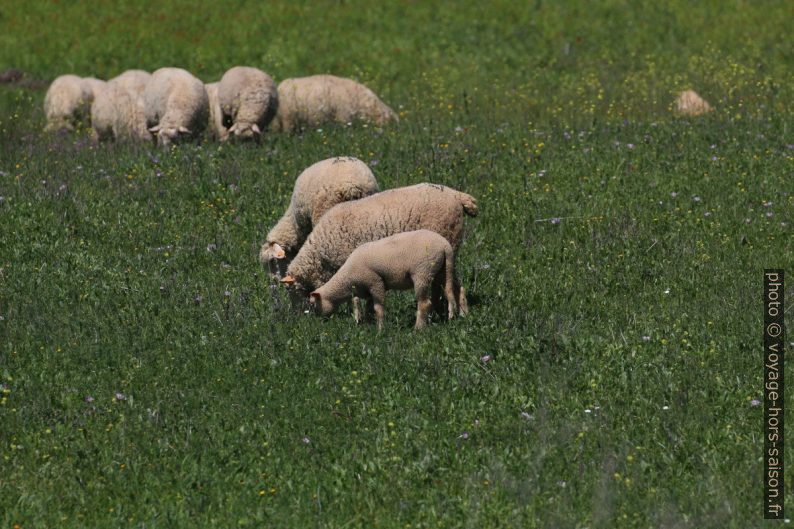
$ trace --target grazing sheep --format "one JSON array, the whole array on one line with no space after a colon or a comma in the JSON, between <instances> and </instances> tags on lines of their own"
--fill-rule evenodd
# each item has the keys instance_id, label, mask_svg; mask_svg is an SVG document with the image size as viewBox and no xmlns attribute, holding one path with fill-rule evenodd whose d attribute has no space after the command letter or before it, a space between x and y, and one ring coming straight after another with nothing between
<instances>
[{"instance_id":1,"label":"grazing sheep","mask_svg":"<svg viewBox=\"0 0 794 529\"><path fill-rule=\"evenodd\" d=\"M367 87L355 81L330 75L316 75L307 77L288 79L281 82L278 87L279 104L277 113L271 127L275 130L287 132L307 127L314 127L325 122L333 122L348 123L356 120L371 121L378 125L382 125L390 121L398 121L398 116Z\"/></svg>"},{"instance_id":2,"label":"grazing sheep","mask_svg":"<svg viewBox=\"0 0 794 529\"><path fill-rule=\"evenodd\" d=\"M287 276L280 281L288 285L297 285L298 289L309 291L320 287L328 281L358 246L399 233L427 228L445 237L456 252L461 241L464 215L475 216L478 210L475 197L441 185L424 183L412 186L388 190L357 200L338 204L326 212L315 226L305 243L287 268ZM464 289L460 288L458 303L463 313L467 308ZM358 311L354 297L354 312Z\"/></svg>"},{"instance_id":3,"label":"grazing sheep","mask_svg":"<svg viewBox=\"0 0 794 529\"><path fill-rule=\"evenodd\" d=\"M223 123L223 116L220 108L220 104L218 96L218 89L219 83L217 82L204 85L208 95L209 107L209 121L208 126L212 136L217 140L224 141L228 138L228 131Z\"/></svg>"},{"instance_id":4,"label":"grazing sheep","mask_svg":"<svg viewBox=\"0 0 794 529\"><path fill-rule=\"evenodd\" d=\"M90 117L90 107L95 97L104 88L105 82L94 78L81 78L75 75L68 74L60 76L54 80L47 91L44 101L44 108L47 121L45 131L64 129L73 130L78 122Z\"/></svg>"},{"instance_id":5,"label":"grazing sheep","mask_svg":"<svg viewBox=\"0 0 794 529\"><path fill-rule=\"evenodd\" d=\"M285 271L286 267L297 252L323 214L338 203L359 199L379 192L378 184L371 170L364 162L352 157L335 157L318 162L305 169L297 178L290 203L284 215L268 234L260 252L260 261L268 266L272 274L280 277Z\"/></svg>"},{"instance_id":6,"label":"grazing sheep","mask_svg":"<svg viewBox=\"0 0 794 529\"><path fill-rule=\"evenodd\" d=\"M274 117L278 106L278 94L276 85L272 78L264 72L255 68L242 66L230 68L223 76L218 84L218 98L223 118L222 124L229 124L227 137L234 136L243 139L258 137Z\"/></svg>"},{"instance_id":7,"label":"grazing sheep","mask_svg":"<svg viewBox=\"0 0 794 529\"><path fill-rule=\"evenodd\" d=\"M143 99L143 92L147 83L151 76L148 72L140 70L128 70L107 82L105 89L97 95L91 107L91 119L94 132L93 136L95 140L128 140L151 141L152 137L147 129Z\"/></svg>"},{"instance_id":8,"label":"grazing sheep","mask_svg":"<svg viewBox=\"0 0 794 529\"><path fill-rule=\"evenodd\" d=\"M444 237L432 231L424 229L400 233L358 246L350 255L341 268L322 287L310 293L310 302L319 314L329 315L340 302L350 300L355 292L357 297L370 299L376 318L378 330L382 329L384 314L383 305L386 289L405 290L413 287L417 302L415 329L421 329L426 325L428 311L431 306L431 287L434 282L441 285L448 305L448 318L453 319L457 306L460 287L455 275L455 256L451 245ZM465 314L466 308L461 308L461 314Z\"/></svg>"},{"instance_id":9,"label":"grazing sheep","mask_svg":"<svg viewBox=\"0 0 794 529\"><path fill-rule=\"evenodd\" d=\"M156 135L158 144L166 146L183 137L194 137L203 131L207 124L209 113L209 102L207 93L202 82L187 71L179 68L161 68L154 72L146 86L143 95L147 127L150 132Z\"/></svg>"},{"instance_id":10,"label":"grazing sheep","mask_svg":"<svg viewBox=\"0 0 794 529\"><path fill-rule=\"evenodd\" d=\"M694 90L687 90L682 92L681 92L676 100L676 110L679 114L687 116L698 116L712 111L713 109L709 103L698 95Z\"/></svg>"}]
</instances>

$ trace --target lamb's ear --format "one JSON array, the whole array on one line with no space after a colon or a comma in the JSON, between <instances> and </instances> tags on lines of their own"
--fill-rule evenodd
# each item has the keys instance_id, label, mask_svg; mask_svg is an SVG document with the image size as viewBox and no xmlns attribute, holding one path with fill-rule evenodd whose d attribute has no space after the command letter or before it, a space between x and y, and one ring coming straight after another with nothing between
<instances>
[{"instance_id":1,"label":"lamb's ear","mask_svg":"<svg viewBox=\"0 0 794 529\"><path fill-rule=\"evenodd\" d=\"M233 123L227 130L230 134L231 133L236 131L238 127L237 123Z\"/></svg>"},{"instance_id":2,"label":"lamb's ear","mask_svg":"<svg viewBox=\"0 0 794 529\"><path fill-rule=\"evenodd\" d=\"M255 134L261 134L261 130L260 129L256 123L254 123L251 128Z\"/></svg>"},{"instance_id":3,"label":"lamb's ear","mask_svg":"<svg viewBox=\"0 0 794 529\"><path fill-rule=\"evenodd\" d=\"M178 128L178 132L181 133L185 134L189 134L191 133L189 129L187 127L183 126L179 126Z\"/></svg>"},{"instance_id":4,"label":"lamb's ear","mask_svg":"<svg viewBox=\"0 0 794 529\"><path fill-rule=\"evenodd\" d=\"M160 131L161 127L161 125L158 125L151 127L147 130L152 133L156 133Z\"/></svg>"},{"instance_id":5,"label":"lamb's ear","mask_svg":"<svg viewBox=\"0 0 794 529\"><path fill-rule=\"evenodd\" d=\"M277 259L282 259L286 257L286 255L285 251L279 244L275 243L274 242L273 247L274 254Z\"/></svg>"},{"instance_id":6,"label":"lamb's ear","mask_svg":"<svg viewBox=\"0 0 794 529\"><path fill-rule=\"evenodd\" d=\"M309 302L313 304L315 304L321 301L321 295L319 292L315 291L310 293L310 297Z\"/></svg>"},{"instance_id":7,"label":"lamb's ear","mask_svg":"<svg viewBox=\"0 0 794 529\"><path fill-rule=\"evenodd\" d=\"M287 276L281 279L281 283L288 284L286 285L291 285L295 283L295 280L293 276L289 275L287 275Z\"/></svg>"}]
</instances>

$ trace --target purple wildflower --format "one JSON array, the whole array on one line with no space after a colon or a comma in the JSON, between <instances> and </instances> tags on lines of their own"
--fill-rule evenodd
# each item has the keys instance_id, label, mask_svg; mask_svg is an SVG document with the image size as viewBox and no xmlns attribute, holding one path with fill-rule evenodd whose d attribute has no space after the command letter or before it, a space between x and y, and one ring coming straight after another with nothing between
<instances>
[{"instance_id":1,"label":"purple wildflower","mask_svg":"<svg viewBox=\"0 0 794 529\"><path fill-rule=\"evenodd\" d=\"M95 400L93 396L88 395L88 396L85 397L84 400L86 403L90 403L94 401Z\"/></svg>"},{"instance_id":2,"label":"purple wildflower","mask_svg":"<svg viewBox=\"0 0 794 529\"><path fill-rule=\"evenodd\" d=\"M117 401L121 401L126 400L126 396L122 393L119 392L115 393L115 398Z\"/></svg>"},{"instance_id":3,"label":"purple wildflower","mask_svg":"<svg viewBox=\"0 0 794 529\"><path fill-rule=\"evenodd\" d=\"M756 399L752 399L750 402L750 406L752 407L756 407L760 405L760 401Z\"/></svg>"},{"instance_id":4,"label":"purple wildflower","mask_svg":"<svg viewBox=\"0 0 794 529\"><path fill-rule=\"evenodd\" d=\"M560 224L562 219L558 217L553 217L555 218L551 218L550 221L553 225L557 225Z\"/></svg>"},{"instance_id":5,"label":"purple wildflower","mask_svg":"<svg viewBox=\"0 0 794 529\"><path fill-rule=\"evenodd\" d=\"M480 359L482 363L487 363L492 360L492 356L489 354L482 356L481 359Z\"/></svg>"}]
</instances>

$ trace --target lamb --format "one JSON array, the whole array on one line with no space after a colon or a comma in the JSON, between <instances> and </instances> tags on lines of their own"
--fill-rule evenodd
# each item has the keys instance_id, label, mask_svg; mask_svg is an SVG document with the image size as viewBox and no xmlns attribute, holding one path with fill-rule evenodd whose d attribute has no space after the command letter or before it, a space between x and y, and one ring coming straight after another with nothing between
<instances>
[{"instance_id":1,"label":"lamb","mask_svg":"<svg viewBox=\"0 0 794 529\"><path fill-rule=\"evenodd\" d=\"M445 237L456 253L462 238L464 215L476 216L478 210L475 197L441 185L423 183L416 185L384 191L365 198L338 204L326 212L315 226L305 243L287 268L287 276L280 281L288 285L295 285L301 290L311 291L325 284L359 245L399 233L427 228ZM464 290L460 287L458 304L463 312L467 306ZM357 307L354 299L354 312Z\"/></svg>"},{"instance_id":2,"label":"lamb","mask_svg":"<svg viewBox=\"0 0 794 529\"><path fill-rule=\"evenodd\" d=\"M60 76L54 80L47 91L44 101L44 109L47 120L45 131L60 130L58 129L74 130L77 123L89 117L91 103L98 94L103 90L105 82L94 78L81 78L75 75L68 74Z\"/></svg>"},{"instance_id":3,"label":"lamb","mask_svg":"<svg viewBox=\"0 0 794 529\"><path fill-rule=\"evenodd\" d=\"M364 162L352 157L336 157L317 162L303 171L296 180L290 204L282 217L266 236L266 243L261 247L260 261L268 266L272 274L281 277L290 261L295 255L323 214L336 204L369 196L379 191L378 184L371 170Z\"/></svg>"},{"instance_id":4,"label":"lamb","mask_svg":"<svg viewBox=\"0 0 794 529\"><path fill-rule=\"evenodd\" d=\"M676 110L679 114L687 116L698 116L712 111L713 109L709 103L692 90L687 90L682 92L681 92L676 100Z\"/></svg>"},{"instance_id":5,"label":"lamb","mask_svg":"<svg viewBox=\"0 0 794 529\"><path fill-rule=\"evenodd\" d=\"M202 82L187 71L179 68L161 68L153 73L145 88L143 96L147 129L156 136L159 145L166 146L183 137L194 137L203 131L207 124L209 113L209 102L207 93Z\"/></svg>"},{"instance_id":6,"label":"lamb","mask_svg":"<svg viewBox=\"0 0 794 529\"><path fill-rule=\"evenodd\" d=\"M367 87L355 81L330 75L315 75L307 77L287 79L281 82L278 87L279 104L277 114L271 125L272 130L288 132L308 127L314 127L325 122L349 123L355 120L371 121L378 125L399 120L397 115Z\"/></svg>"},{"instance_id":7,"label":"lamb","mask_svg":"<svg viewBox=\"0 0 794 529\"><path fill-rule=\"evenodd\" d=\"M107 82L106 88L96 97L91 107L91 119L94 132L93 136L95 140L130 140L151 141L152 137L146 126L145 110L142 96L146 85L151 76L148 72L140 70L128 70Z\"/></svg>"},{"instance_id":8,"label":"lamb","mask_svg":"<svg viewBox=\"0 0 794 529\"><path fill-rule=\"evenodd\" d=\"M257 138L274 117L278 106L278 94L276 84L268 74L256 68L242 66L238 66L230 69L224 74L218 85L218 99L223 117L222 124L230 123L225 139L233 136L243 139Z\"/></svg>"},{"instance_id":9,"label":"lamb","mask_svg":"<svg viewBox=\"0 0 794 529\"><path fill-rule=\"evenodd\" d=\"M457 309L457 300L461 288L455 276L455 257L451 244L442 236L432 231L423 229L414 231L399 233L379 240L363 244L353 251L340 269L322 287L310 293L310 302L318 313L329 316L340 302L350 300L354 293L358 297L371 299L370 305L374 308L378 330L382 330L384 315L384 299L386 289L405 290L413 287L417 301L415 328L420 329L426 325L428 311L431 305L430 295L433 282L442 286L448 306L448 318L452 319ZM462 306L461 316L468 310Z\"/></svg>"},{"instance_id":10,"label":"lamb","mask_svg":"<svg viewBox=\"0 0 794 529\"><path fill-rule=\"evenodd\" d=\"M208 127L213 137L221 141L225 141L228 137L228 132L223 123L223 116L220 107L220 103L218 97L218 84L220 83L217 82L204 85L208 95L209 107L209 120Z\"/></svg>"}]
</instances>

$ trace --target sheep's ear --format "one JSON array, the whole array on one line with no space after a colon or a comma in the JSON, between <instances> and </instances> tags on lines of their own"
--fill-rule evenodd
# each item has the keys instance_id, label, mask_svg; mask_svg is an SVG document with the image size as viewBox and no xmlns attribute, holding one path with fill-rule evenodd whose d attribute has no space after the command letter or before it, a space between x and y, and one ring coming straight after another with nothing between
<instances>
[{"instance_id":1,"label":"sheep's ear","mask_svg":"<svg viewBox=\"0 0 794 529\"><path fill-rule=\"evenodd\" d=\"M185 134L189 134L191 133L189 129L187 127L183 126L179 126L178 128L178 132L181 133Z\"/></svg>"},{"instance_id":2,"label":"sheep's ear","mask_svg":"<svg viewBox=\"0 0 794 529\"><path fill-rule=\"evenodd\" d=\"M273 248L274 254L277 259L282 259L286 257L286 255L285 251L279 244L275 243L274 245L273 243Z\"/></svg>"},{"instance_id":3,"label":"sheep's ear","mask_svg":"<svg viewBox=\"0 0 794 529\"><path fill-rule=\"evenodd\" d=\"M261 131L257 124L256 123L252 125L251 129L252 129L254 133L259 134L261 134Z\"/></svg>"},{"instance_id":4,"label":"sheep's ear","mask_svg":"<svg viewBox=\"0 0 794 529\"><path fill-rule=\"evenodd\" d=\"M319 292L315 291L310 293L310 297L309 302L313 304L315 304L321 301L321 295Z\"/></svg>"},{"instance_id":5,"label":"sheep's ear","mask_svg":"<svg viewBox=\"0 0 794 529\"><path fill-rule=\"evenodd\" d=\"M237 123L234 123L226 130L230 133L237 131L238 125Z\"/></svg>"},{"instance_id":6,"label":"sheep's ear","mask_svg":"<svg viewBox=\"0 0 794 529\"><path fill-rule=\"evenodd\" d=\"M151 127L147 130L152 133L156 133L160 131L161 127L161 125L158 125Z\"/></svg>"},{"instance_id":7,"label":"sheep's ear","mask_svg":"<svg viewBox=\"0 0 794 529\"><path fill-rule=\"evenodd\" d=\"M287 276L281 279L281 283L288 284L286 285L291 285L295 283L295 280L293 276L289 275L287 275Z\"/></svg>"}]
</instances>

